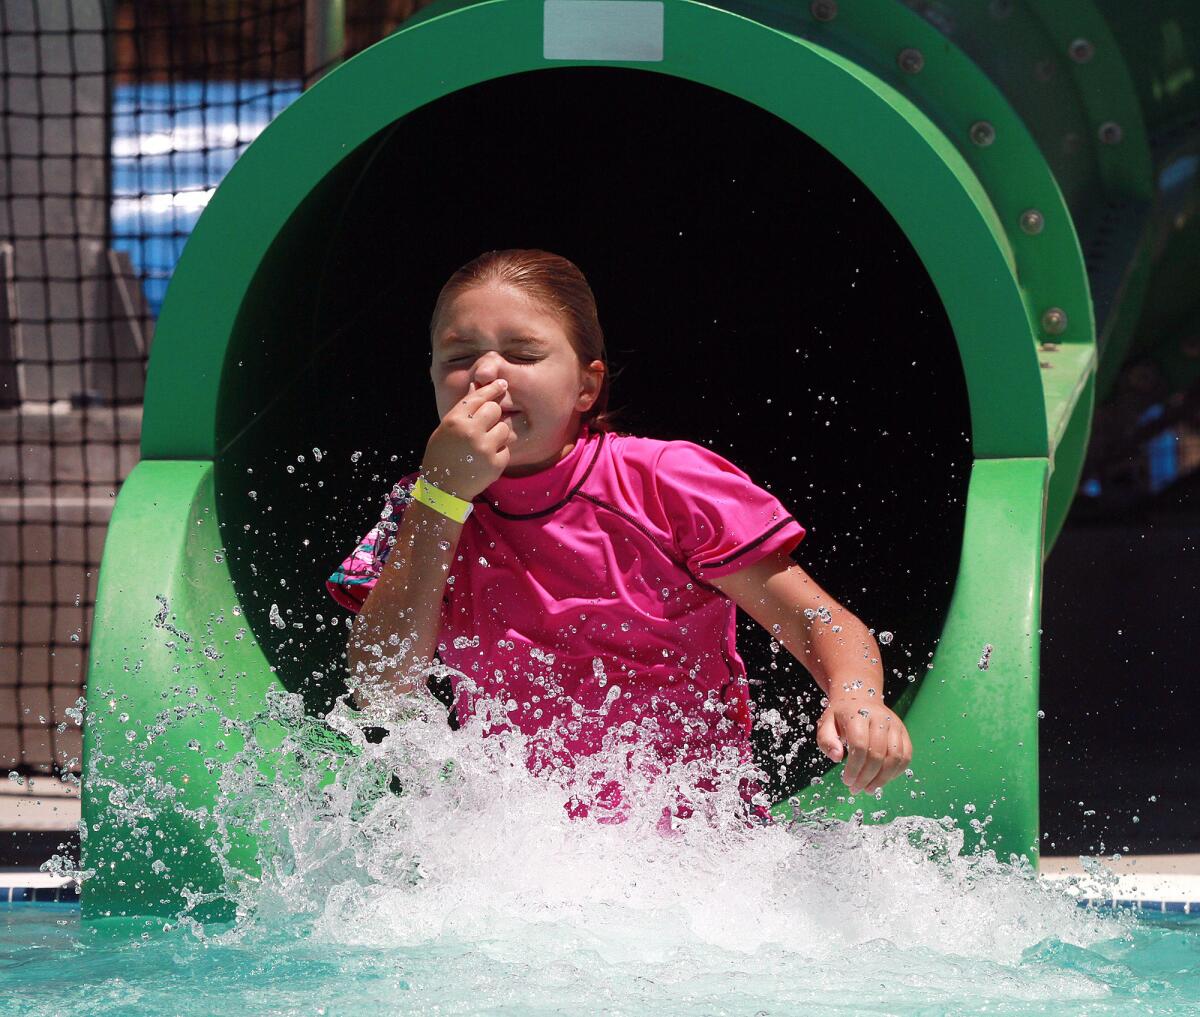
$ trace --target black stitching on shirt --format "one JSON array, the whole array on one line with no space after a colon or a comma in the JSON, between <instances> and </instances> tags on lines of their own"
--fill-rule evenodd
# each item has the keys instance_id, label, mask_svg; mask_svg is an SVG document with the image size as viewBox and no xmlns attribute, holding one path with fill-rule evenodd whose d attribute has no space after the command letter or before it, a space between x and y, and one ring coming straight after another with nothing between
<instances>
[{"instance_id":1,"label":"black stitching on shirt","mask_svg":"<svg viewBox=\"0 0 1200 1017\"><path fill-rule=\"evenodd\" d=\"M790 522L795 522L794 517L789 516L751 542L727 557L718 561L705 563L703 568L718 568L727 565L764 542Z\"/></svg>"},{"instance_id":2,"label":"black stitching on shirt","mask_svg":"<svg viewBox=\"0 0 1200 1017\"><path fill-rule=\"evenodd\" d=\"M599 432L599 439L594 450L592 458L583 475L573 489L568 492L564 498L557 503L543 510L527 514L516 514L503 511L481 494L478 498L494 512L503 518L511 520L529 520L539 518L554 513L572 499L580 490L590 475L597 462L608 432Z\"/></svg>"}]
</instances>

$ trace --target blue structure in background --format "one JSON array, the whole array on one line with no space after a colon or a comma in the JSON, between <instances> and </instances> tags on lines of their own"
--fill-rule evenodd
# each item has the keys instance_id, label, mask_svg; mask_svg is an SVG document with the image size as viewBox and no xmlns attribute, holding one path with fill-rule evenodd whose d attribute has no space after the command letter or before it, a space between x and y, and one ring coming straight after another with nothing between
<instances>
[{"instance_id":1,"label":"blue structure in background","mask_svg":"<svg viewBox=\"0 0 1200 1017\"><path fill-rule=\"evenodd\" d=\"M136 272L142 277L146 297L153 314L158 316L167 285L188 237L213 191L239 156L269 122L301 94L301 83L293 81L167 83L115 86L113 100L112 179L112 248L128 252Z\"/></svg>"},{"instance_id":2,"label":"blue structure in background","mask_svg":"<svg viewBox=\"0 0 1200 1017\"><path fill-rule=\"evenodd\" d=\"M1153 437L1146 445L1149 486L1151 493L1156 493L1166 487L1175 480L1179 472L1178 436L1173 429L1169 429ZM1160 404L1156 404L1148 409L1139 420L1139 424L1144 424L1162 417L1165 408Z\"/></svg>"}]
</instances>

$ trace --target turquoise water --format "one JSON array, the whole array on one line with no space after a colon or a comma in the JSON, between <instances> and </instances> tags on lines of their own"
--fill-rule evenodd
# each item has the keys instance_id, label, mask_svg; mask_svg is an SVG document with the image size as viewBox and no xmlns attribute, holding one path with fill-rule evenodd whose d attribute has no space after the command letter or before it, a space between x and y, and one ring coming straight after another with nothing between
<instances>
[{"instance_id":1,"label":"turquoise water","mask_svg":"<svg viewBox=\"0 0 1200 1017\"><path fill-rule=\"evenodd\" d=\"M1194 1014L1200 1012L1200 918L1144 914L1126 926L1096 914L1086 919L1111 932L1081 947L1050 936L1010 958L994 960L890 940L887 934L831 954L765 942L747 950L712 945L682 921L635 909L598 908L590 925L565 928L560 922L464 916L421 943L340 940L295 919L227 942L203 941L183 932L134 941L110 939L81 927L77 908L65 905L13 905L0 909L0 1014L43 1015L249 1015L452 1014L831 1014L947 1015L952 1014ZM661 934L649 942L634 942L653 931Z\"/></svg>"},{"instance_id":2,"label":"turquoise water","mask_svg":"<svg viewBox=\"0 0 1200 1017\"><path fill-rule=\"evenodd\" d=\"M73 906L13 905L0 910L0 1015L100 1015L582 1014L731 1015L1200 1014L1200 921L1189 917L1080 908L1073 888L1045 884L1024 864L1004 864L988 852L964 853L962 833L949 822L906 816L881 825L836 821L817 813L776 827L746 823L733 782L695 800L693 816L674 820L662 815L687 773L621 768L627 746L614 739L603 772L624 774L623 814L571 820L563 802L589 792L582 776L535 777L529 773L519 732L482 737L477 727L498 722L504 703L453 733L436 706L393 724L378 745L359 738L362 719L334 712L331 725L354 740L358 755L341 759L333 779L271 783L255 765L220 770L216 811L223 825L270 826L255 873L228 869L223 894L238 910L235 922L200 926L184 905L165 930L124 932L82 925ZM280 696L269 709L295 729L285 747L306 773L330 775L327 727L299 716L299 697ZM155 820L142 803L128 823L153 830ZM393 773L404 793L385 789Z\"/></svg>"}]
</instances>

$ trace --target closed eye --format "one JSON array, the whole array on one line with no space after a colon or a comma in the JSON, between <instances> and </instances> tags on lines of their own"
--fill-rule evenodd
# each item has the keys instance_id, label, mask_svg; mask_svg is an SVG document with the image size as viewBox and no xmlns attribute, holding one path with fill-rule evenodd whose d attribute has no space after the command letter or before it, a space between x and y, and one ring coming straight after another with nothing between
<instances>
[{"instance_id":1,"label":"closed eye","mask_svg":"<svg viewBox=\"0 0 1200 1017\"><path fill-rule=\"evenodd\" d=\"M527 363L532 363L541 358L531 357L510 356L510 359L520 362ZM450 359L447 363L454 364L470 361L475 358L468 355Z\"/></svg>"}]
</instances>

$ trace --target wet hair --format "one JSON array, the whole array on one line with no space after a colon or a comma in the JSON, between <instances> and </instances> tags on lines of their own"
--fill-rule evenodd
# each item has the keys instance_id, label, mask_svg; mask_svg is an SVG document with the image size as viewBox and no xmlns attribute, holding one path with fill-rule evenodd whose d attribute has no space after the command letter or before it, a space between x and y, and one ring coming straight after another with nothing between
<instances>
[{"instance_id":1,"label":"wet hair","mask_svg":"<svg viewBox=\"0 0 1200 1017\"><path fill-rule=\"evenodd\" d=\"M546 312L559 316L569 341L584 367L599 359L605 367L601 388L597 398L589 410L581 415L581 425L586 424L594 431L615 431L614 420L618 411L608 411L608 403L611 381L604 338L593 293L584 275L574 263L564 257L540 249L510 249L485 252L456 271L444 285L438 297L430 323L431 341L442 312L458 295L474 287L494 282L513 286Z\"/></svg>"}]
</instances>

